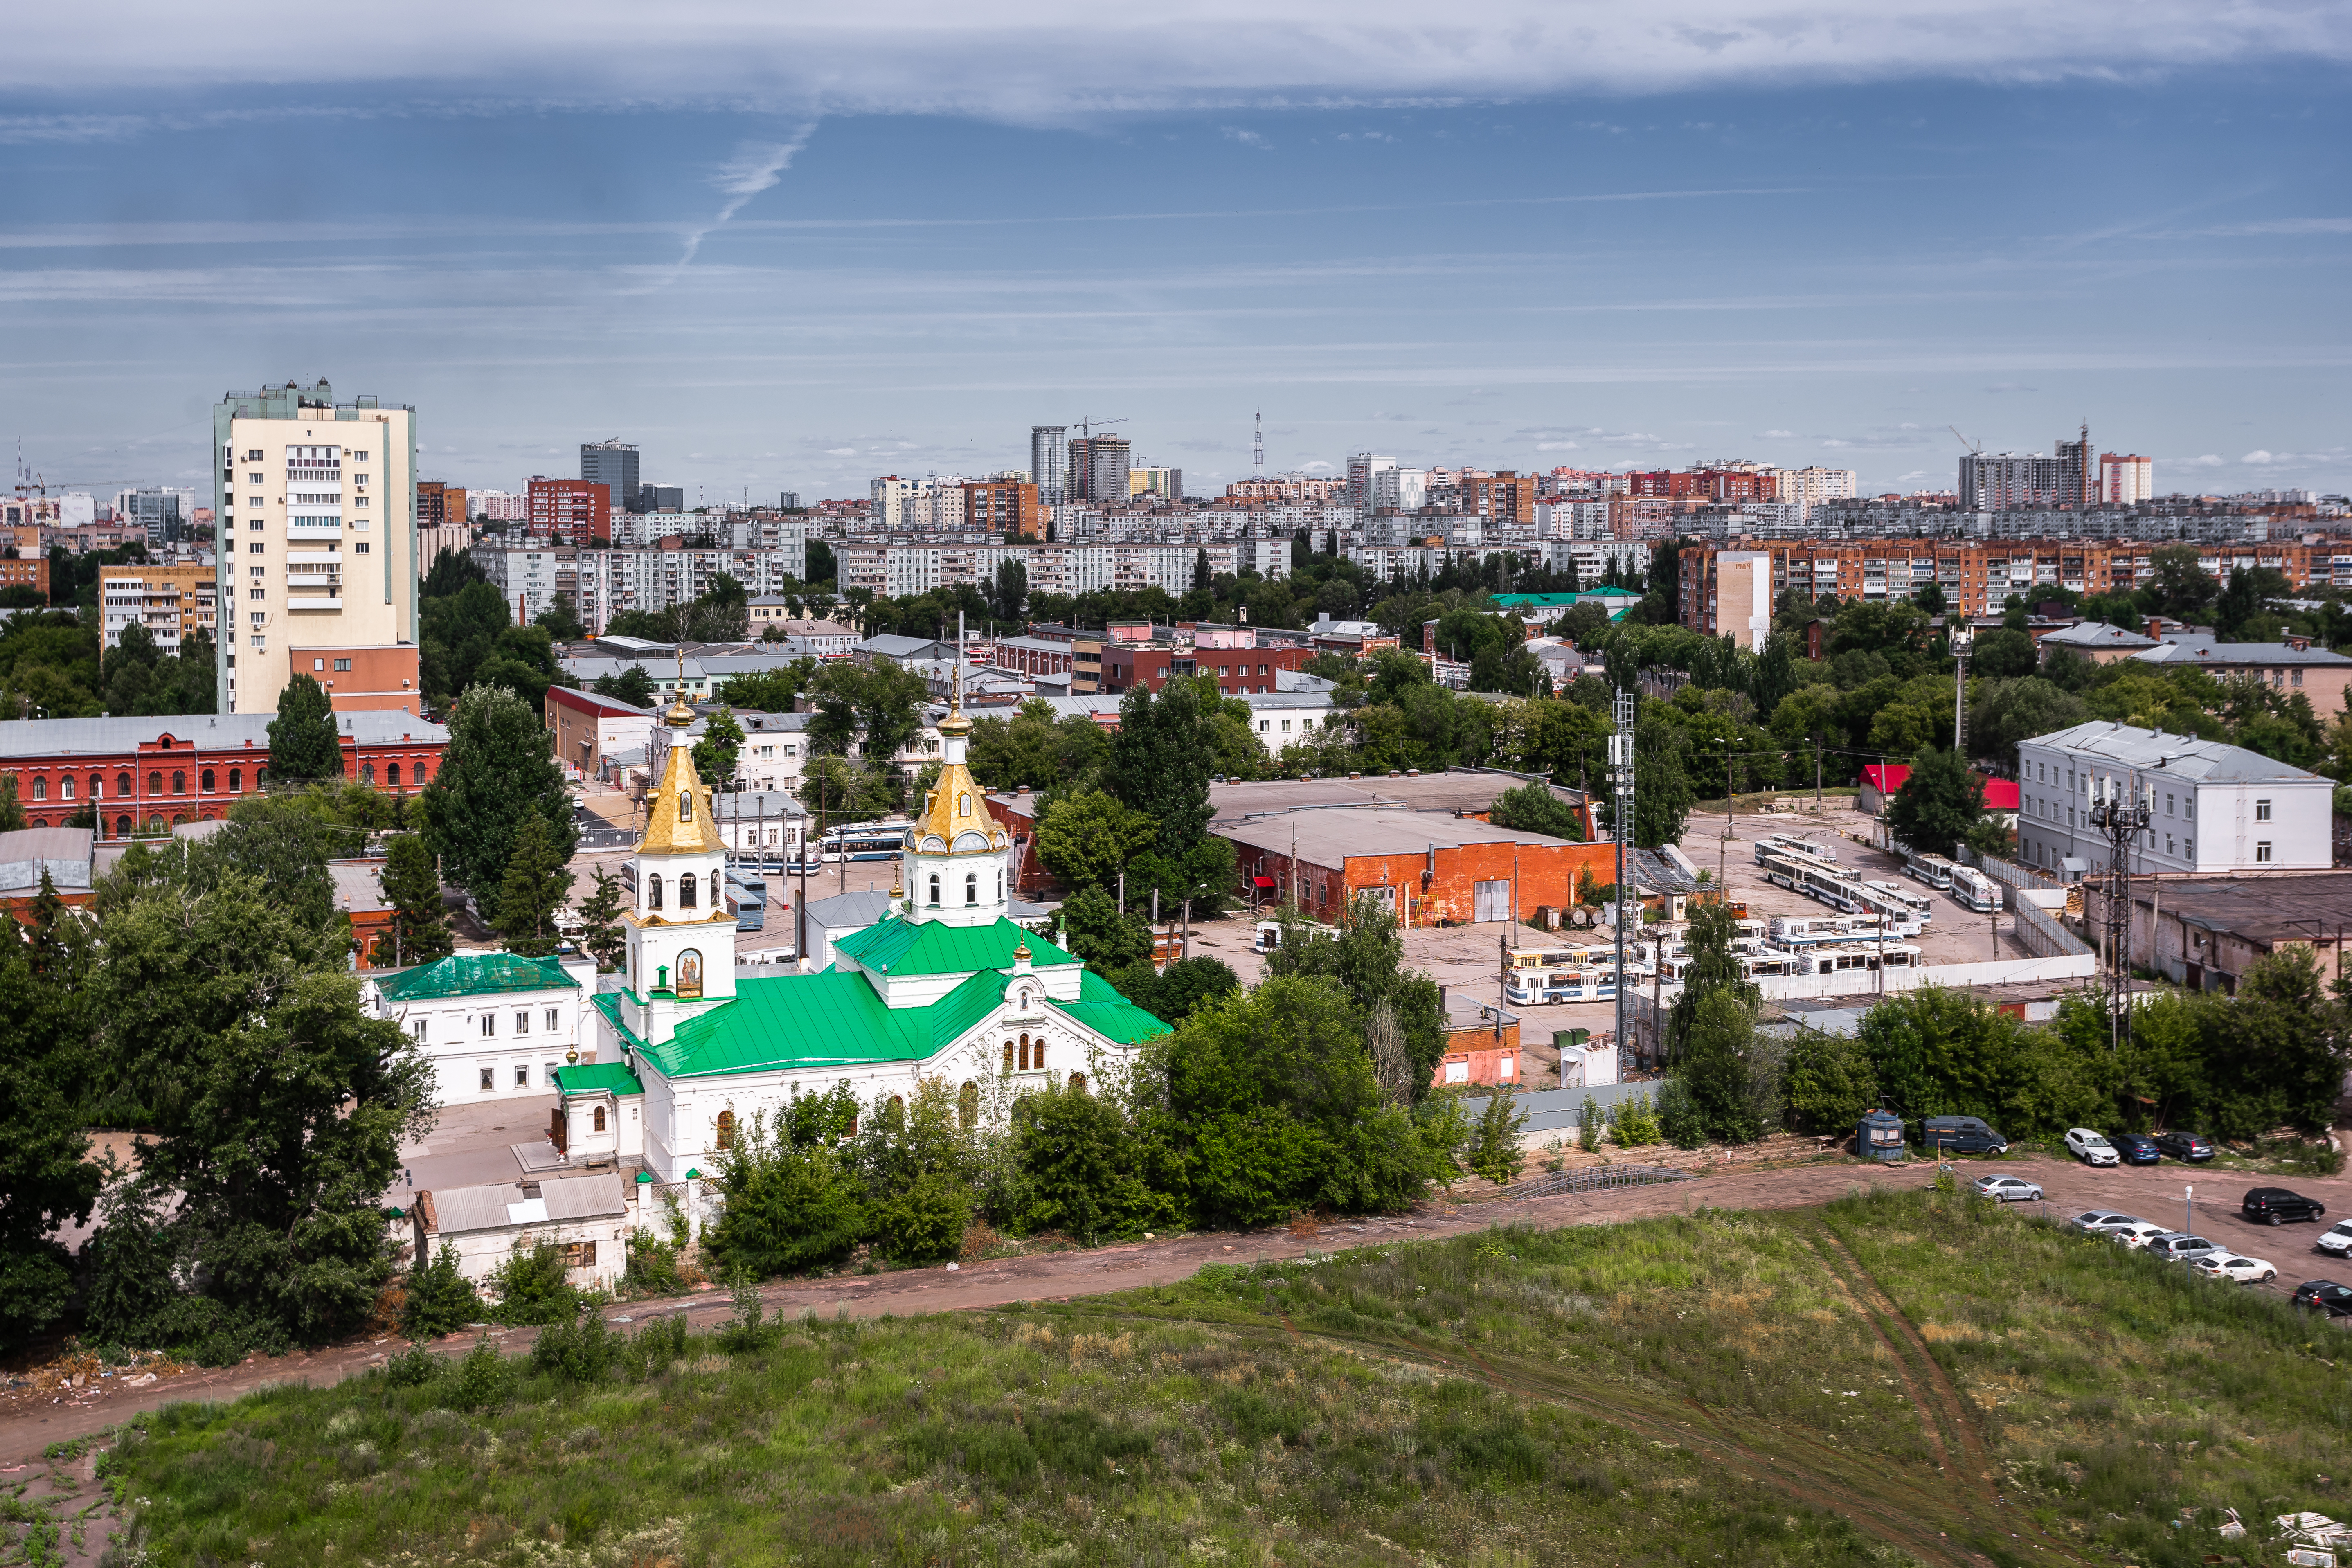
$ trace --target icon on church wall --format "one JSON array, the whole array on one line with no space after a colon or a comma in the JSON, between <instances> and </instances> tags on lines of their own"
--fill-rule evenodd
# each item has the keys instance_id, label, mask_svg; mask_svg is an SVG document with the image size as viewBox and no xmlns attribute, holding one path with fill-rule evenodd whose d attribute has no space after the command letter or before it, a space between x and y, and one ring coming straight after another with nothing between
<instances>
[{"instance_id":1,"label":"icon on church wall","mask_svg":"<svg viewBox=\"0 0 2352 1568\"><path fill-rule=\"evenodd\" d=\"M696 950L689 949L680 953L678 960L677 994L680 997L699 997L703 993L703 969L701 954Z\"/></svg>"}]
</instances>

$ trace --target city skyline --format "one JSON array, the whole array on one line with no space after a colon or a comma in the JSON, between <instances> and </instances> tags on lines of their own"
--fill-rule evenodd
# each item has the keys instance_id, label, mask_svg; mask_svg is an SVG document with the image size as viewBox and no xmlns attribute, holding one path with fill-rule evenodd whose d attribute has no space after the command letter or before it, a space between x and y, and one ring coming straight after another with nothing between
<instances>
[{"instance_id":1,"label":"city skyline","mask_svg":"<svg viewBox=\"0 0 2352 1568\"><path fill-rule=\"evenodd\" d=\"M972 26L915 7L824 33L729 7L688 7L635 52L610 53L623 18L593 8L567 39L456 14L432 41L346 49L289 36L231 48L171 13L128 39L65 13L40 17L25 47L40 87L0 120L14 222L0 238L0 316L9 344L0 429L56 489L205 482L204 412L226 388L319 379L417 408L423 475L488 489L576 471L578 446L616 435L642 447L646 477L708 499L861 495L871 475L1026 468L1028 426L1106 419L1203 493L1250 473L1253 412L1265 407L1268 471L1337 472L1354 450L1494 468L1661 467L1720 456L1855 468L1866 491L1952 488L1962 447L2043 452L2086 417L2102 447L2151 456L2160 491L2352 488L2344 396L2347 126L2326 68L2347 54L2346 13L1935 5L1895 24L1836 5L1784 12L1723 0L1622 18L1598 8L1475 7L1454 37L1391 8L1326 26L1304 11L1258 14L1247 49L1209 41L1197 10L1090 25L1040 8Z\"/></svg>"}]
</instances>

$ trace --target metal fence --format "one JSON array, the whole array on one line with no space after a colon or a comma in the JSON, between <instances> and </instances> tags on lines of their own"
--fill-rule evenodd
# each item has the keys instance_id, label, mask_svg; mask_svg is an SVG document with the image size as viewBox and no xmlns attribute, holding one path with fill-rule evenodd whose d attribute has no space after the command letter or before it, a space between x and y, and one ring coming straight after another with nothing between
<instances>
[{"instance_id":1,"label":"metal fence","mask_svg":"<svg viewBox=\"0 0 2352 1568\"><path fill-rule=\"evenodd\" d=\"M2089 955L2094 950L2064 927L2046 910L2022 900L2013 903L2014 929L2018 941L2035 957Z\"/></svg>"},{"instance_id":2,"label":"metal fence","mask_svg":"<svg viewBox=\"0 0 2352 1568\"><path fill-rule=\"evenodd\" d=\"M2065 886L2062 880L2041 871L2003 858L1984 854L1961 846L1958 853L1964 863L1971 864L1995 879L2013 888L2054 889Z\"/></svg>"},{"instance_id":3,"label":"metal fence","mask_svg":"<svg viewBox=\"0 0 2352 1568\"><path fill-rule=\"evenodd\" d=\"M1518 1183L1505 1191L1511 1199L1527 1199L1617 1187L1652 1184L1696 1179L1692 1172L1654 1165L1603 1165L1548 1173Z\"/></svg>"}]
</instances>

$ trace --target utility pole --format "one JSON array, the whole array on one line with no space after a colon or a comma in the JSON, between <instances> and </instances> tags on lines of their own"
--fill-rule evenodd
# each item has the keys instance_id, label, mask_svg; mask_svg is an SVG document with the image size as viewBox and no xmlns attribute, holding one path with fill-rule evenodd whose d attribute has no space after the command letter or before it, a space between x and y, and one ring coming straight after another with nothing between
<instances>
[{"instance_id":1,"label":"utility pole","mask_svg":"<svg viewBox=\"0 0 2352 1568\"><path fill-rule=\"evenodd\" d=\"M1822 811L1823 803L1822 751L1822 737L1817 734L1813 737L1816 750L1816 815Z\"/></svg>"},{"instance_id":2,"label":"utility pole","mask_svg":"<svg viewBox=\"0 0 2352 1568\"><path fill-rule=\"evenodd\" d=\"M1964 732L1966 697L1966 668L1973 639L1973 630L1964 616L1959 616L1957 624L1951 626L1948 634L1950 647L1956 659L1956 706L1953 748L1965 763Z\"/></svg>"},{"instance_id":3,"label":"utility pole","mask_svg":"<svg viewBox=\"0 0 2352 1568\"><path fill-rule=\"evenodd\" d=\"M1635 779L1634 758L1634 705L1630 694L1619 687L1612 701L1613 731L1608 738L1608 758L1612 793L1612 834L1615 848L1616 883L1615 944L1615 1037L1621 1058L1628 1044L1627 950L1627 924L1632 905L1630 877Z\"/></svg>"},{"instance_id":4,"label":"utility pole","mask_svg":"<svg viewBox=\"0 0 2352 1568\"><path fill-rule=\"evenodd\" d=\"M1733 763L1732 740L1727 737L1724 743L1726 753L1726 782L1727 787L1726 823L1719 847L1717 889L1719 900L1727 903L1727 850L1734 835L1733 817L1735 785L1732 774Z\"/></svg>"}]
</instances>

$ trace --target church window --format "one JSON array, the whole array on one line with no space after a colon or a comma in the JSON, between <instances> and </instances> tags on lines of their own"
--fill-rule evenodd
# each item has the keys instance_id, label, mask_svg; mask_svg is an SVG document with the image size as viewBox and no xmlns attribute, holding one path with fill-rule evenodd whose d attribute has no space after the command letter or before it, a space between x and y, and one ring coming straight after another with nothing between
<instances>
[{"instance_id":1,"label":"church window","mask_svg":"<svg viewBox=\"0 0 2352 1568\"><path fill-rule=\"evenodd\" d=\"M172 793L175 795L183 795L186 794L186 774L183 772L175 771L172 776Z\"/></svg>"},{"instance_id":2,"label":"church window","mask_svg":"<svg viewBox=\"0 0 2352 1568\"><path fill-rule=\"evenodd\" d=\"M958 1097L959 1126L967 1131L976 1126L979 1115L980 1097L977 1083L967 1080L961 1088Z\"/></svg>"},{"instance_id":3,"label":"church window","mask_svg":"<svg viewBox=\"0 0 2352 1568\"><path fill-rule=\"evenodd\" d=\"M1001 868L996 875L996 888L995 901L1000 905L1004 902L1004 873Z\"/></svg>"},{"instance_id":4,"label":"church window","mask_svg":"<svg viewBox=\"0 0 2352 1568\"><path fill-rule=\"evenodd\" d=\"M663 891L662 879L658 873L648 875L647 881L647 908L657 910L663 908Z\"/></svg>"},{"instance_id":5,"label":"church window","mask_svg":"<svg viewBox=\"0 0 2352 1568\"><path fill-rule=\"evenodd\" d=\"M1010 1072L1014 1068L1014 1042L1008 1038L1003 1045L1003 1070Z\"/></svg>"},{"instance_id":6,"label":"church window","mask_svg":"<svg viewBox=\"0 0 2352 1568\"><path fill-rule=\"evenodd\" d=\"M530 1030L529 1019L530 1015L527 1009L517 1010L516 1016L515 1033L519 1035L528 1034Z\"/></svg>"},{"instance_id":7,"label":"church window","mask_svg":"<svg viewBox=\"0 0 2352 1568\"><path fill-rule=\"evenodd\" d=\"M965 900L967 907L975 907L978 903L978 878L976 873L971 873L966 876Z\"/></svg>"},{"instance_id":8,"label":"church window","mask_svg":"<svg viewBox=\"0 0 2352 1568\"><path fill-rule=\"evenodd\" d=\"M971 815L970 796L967 792L959 792L957 812L959 817Z\"/></svg>"},{"instance_id":9,"label":"church window","mask_svg":"<svg viewBox=\"0 0 2352 1568\"><path fill-rule=\"evenodd\" d=\"M599 1132L606 1131L606 1109L601 1105L593 1110L593 1131Z\"/></svg>"},{"instance_id":10,"label":"church window","mask_svg":"<svg viewBox=\"0 0 2352 1568\"><path fill-rule=\"evenodd\" d=\"M527 1064L519 1064L514 1067L514 1087L519 1089L528 1089L529 1085L529 1068Z\"/></svg>"},{"instance_id":11,"label":"church window","mask_svg":"<svg viewBox=\"0 0 2352 1568\"><path fill-rule=\"evenodd\" d=\"M719 1150L727 1150L732 1148L735 1133L735 1118L732 1110L722 1110L717 1118L715 1147Z\"/></svg>"},{"instance_id":12,"label":"church window","mask_svg":"<svg viewBox=\"0 0 2352 1568\"><path fill-rule=\"evenodd\" d=\"M1019 1040L1018 1065L1020 1070L1025 1071L1030 1069L1030 1039L1026 1034L1023 1034Z\"/></svg>"},{"instance_id":13,"label":"church window","mask_svg":"<svg viewBox=\"0 0 2352 1568\"><path fill-rule=\"evenodd\" d=\"M559 1021L560 1014L558 1008L549 1007L544 1010L544 1017L545 1028L550 1032L555 1032L560 1026Z\"/></svg>"},{"instance_id":14,"label":"church window","mask_svg":"<svg viewBox=\"0 0 2352 1568\"><path fill-rule=\"evenodd\" d=\"M903 1097L895 1095L887 1101L885 1110L885 1125L887 1130L896 1131L903 1129L905 1110Z\"/></svg>"},{"instance_id":15,"label":"church window","mask_svg":"<svg viewBox=\"0 0 2352 1568\"><path fill-rule=\"evenodd\" d=\"M689 872L682 875L679 879L678 906L681 910L697 908L697 879L694 874Z\"/></svg>"},{"instance_id":16,"label":"church window","mask_svg":"<svg viewBox=\"0 0 2352 1568\"><path fill-rule=\"evenodd\" d=\"M481 1033L486 1038L495 1037L495 1014L486 1013L480 1016Z\"/></svg>"},{"instance_id":17,"label":"church window","mask_svg":"<svg viewBox=\"0 0 2352 1568\"><path fill-rule=\"evenodd\" d=\"M1046 1064L1045 1042L1041 1036L1036 1041L1033 1048L1032 1068L1035 1070L1045 1070Z\"/></svg>"},{"instance_id":18,"label":"church window","mask_svg":"<svg viewBox=\"0 0 2352 1568\"><path fill-rule=\"evenodd\" d=\"M939 908L940 901L940 878L936 874L932 874L929 879L929 907Z\"/></svg>"},{"instance_id":19,"label":"church window","mask_svg":"<svg viewBox=\"0 0 2352 1568\"><path fill-rule=\"evenodd\" d=\"M693 805L691 790L681 790L678 802L678 819L681 823L693 821Z\"/></svg>"}]
</instances>

